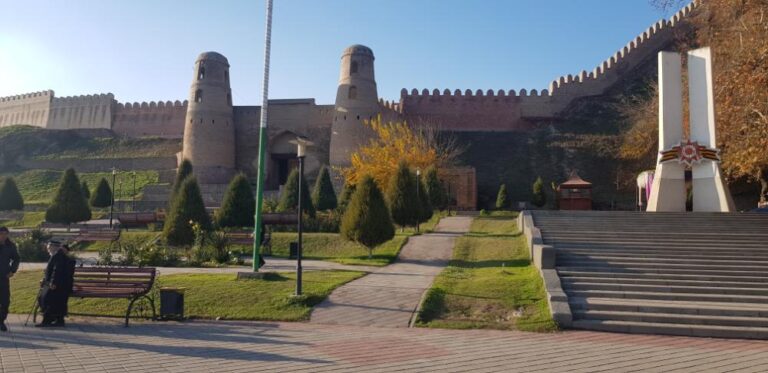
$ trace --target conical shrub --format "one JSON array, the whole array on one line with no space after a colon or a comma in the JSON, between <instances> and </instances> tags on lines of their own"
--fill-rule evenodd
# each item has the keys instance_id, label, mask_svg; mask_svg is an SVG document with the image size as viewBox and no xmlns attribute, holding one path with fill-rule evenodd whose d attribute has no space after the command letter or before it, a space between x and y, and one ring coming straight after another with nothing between
<instances>
[{"instance_id":1,"label":"conical shrub","mask_svg":"<svg viewBox=\"0 0 768 373\"><path fill-rule=\"evenodd\" d=\"M209 231L211 228L211 222L208 214L205 208L200 189L196 179L193 175L184 180L176 194L171 204L171 208L165 221L163 233L166 240L169 245L177 246L190 245L194 242L194 236L192 225L194 223L200 224L203 230Z\"/></svg>"},{"instance_id":2,"label":"conical shrub","mask_svg":"<svg viewBox=\"0 0 768 373\"><path fill-rule=\"evenodd\" d=\"M410 226L414 226L419 222L421 205L416 193L417 186L414 174L410 171L405 162L401 162L398 167L397 171L391 180L387 192L387 201L394 223L402 227Z\"/></svg>"},{"instance_id":3,"label":"conical shrub","mask_svg":"<svg viewBox=\"0 0 768 373\"><path fill-rule=\"evenodd\" d=\"M23 198L13 178L7 177L0 184L0 211L13 210L23 210L24 206Z\"/></svg>"},{"instance_id":4,"label":"conical shrub","mask_svg":"<svg viewBox=\"0 0 768 373\"><path fill-rule=\"evenodd\" d=\"M330 174L327 167L323 167L320 172L314 186L312 196L313 202L316 210L321 211L332 210L337 208L337 198L331 179Z\"/></svg>"},{"instance_id":5,"label":"conical shrub","mask_svg":"<svg viewBox=\"0 0 768 373\"><path fill-rule=\"evenodd\" d=\"M66 170L61 180L57 191L53 201L46 211L46 221L53 223L66 224L90 220L91 218L91 211L86 200L83 195L82 191L81 184L74 170L70 168Z\"/></svg>"},{"instance_id":6,"label":"conical shrub","mask_svg":"<svg viewBox=\"0 0 768 373\"><path fill-rule=\"evenodd\" d=\"M103 208L108 207L112 204L112 191L108 182L105 178L101 178L97 186L95 191L91 197L90 202L91 206Z\"/></svg>"},{"instance_id":7,"label":"conical shrub","mask_svg":"<svg viewBox=\"0 0 768 373\"><path fill-rule=\"evenodd\" d=\"M419 191L418 195L419 199L419 223L425 222L432 218L434 213L432 205L430 199L423 182L419 181L417 186Z\"/></svg>"},{"instance_id":8,"label":"conical shrub","mask_svg":"<svg viewBox=\"0 0 768 373\"><path fill-rule=\"evenodd\" d=\"M538 176L532 187L532 202L535 206L539 207L543 207L546 203L546 193L545 195L543 180Z\"/></svg>"},{"instance_id":9,"label":"conical shrub","mask_svg":"<svg viewBox=\"0 0 768 373\"><path fill-rule=\"evenodd\" d=\"M255 201L254 196L249 182L243 174L238 174L230 183L224 197L221 208L217 211L216 218L216 225L221 228L234 227L254 227Z\"/></svg>"},{"instance_id":10,"label":"conical shrub","mask_svg":"<svg viewBox=\"0 0 768 373\"><path fill-rule=\"evenodd\" d=\"M186 178L192 175L193 171L193 167L191 162L187 159L183 159L177 170L176 178L172 186L171 195L171 201L173 200L173 196L179 189L183 183Z\"/></svg>"},{"instance_id":11,"label":"conical shrub","mask_svg":"<svg viewBox=\"0 0 768 373\"><path fill-rule=\"evenodd\" d=\"M394 234L394 228L389 211L381 191L370 176L366 176L359 182L342 219L340 230L341 234L344 238L358 243L368 248L370 258L372 255L373 248L393 238Z\"/></svg>"},{"instance_id":12,"label":"conical shrub","mask_svg":"<svg viewBox=\"0 0 768 373\"><path fill-rule=\"evenodd\" d=\"M507 191L506 184L502 184L499 189L496 200L495 207L498 210L502 210L508 207L509 202L508 199L508 195Z\"/></svg>"},{"instance_id":13,"label":"conical shrub","mask_svg":"<svg viewBox=\"0 0 768 373\"><path fill-rule=\"evenodd\" d=\"M298 169L294 169L289 175L283 190L278 208L278 212L295 211L298 209L298 202L299 178ZM303 178L301 187L302 197L302 210L311 217L315 217L315 208L312 202L306 178Z\"/></svg>"},{"instance_id":14,"label":"conical shrub","mask_svg":"<svg viewBox=\"0 0 768 373\"><path fill-rule=\"evenodd\" d=\"M447 198L445 189L438 177L437 168L433 166L427 169L425 179L425 185L427 193L429 196L429 201L433 208L443 210L447 204Z\"/></svg>"}]
</instances>

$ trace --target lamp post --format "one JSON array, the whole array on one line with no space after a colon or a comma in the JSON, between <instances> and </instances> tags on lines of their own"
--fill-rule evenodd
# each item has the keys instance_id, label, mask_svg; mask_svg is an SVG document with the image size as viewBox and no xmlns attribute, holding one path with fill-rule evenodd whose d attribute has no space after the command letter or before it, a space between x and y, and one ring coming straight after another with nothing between
<instances>
[{"instance_id":1,"label":"lamp post","mask_svg":"<svg viewBox=\"0 0 768 373\"><path fill-rule=\"evenodd\" d=\"M298 183L297 212L298 216L297 263L297 278L295 294L297 296L302 295L302 255L303 247L302 249L303 219L303 199L302 201L303 189L304 159L305 159L306 147L314 144L305 137L299 136L297 139L290 142L297 145L297 154L299 171L298 176Z\"/></svg>"},{"instance_id":2,"label":"lamp post","mask_svg":"<svg viewBox=\"0 0 768 373\"><path fill-rule=\"evenodd\" d=\"M113 214L114 210L115 194L115 186L116 176L117 172L115 167L113 167L112 170L112 191L111 196L110 213L110 217L109 224L111 230L113 227Z\"/></svg>"},{"instance_id":3,"label":"lamp post","mask_svg":"<svg viewBox=\"0 0 768 373\"><path fill-rule=\"evenodd\" d=\"M421 213L420 209L422 205L420 199L419 193L420 185L420 175L421 171L418 167L416 170L416 194L417 200L419 204L418 206L419 212L416 225L416 232L419 233L419 229L420 225L419 221L421 217Z\"/></svg>"}]
</instances>

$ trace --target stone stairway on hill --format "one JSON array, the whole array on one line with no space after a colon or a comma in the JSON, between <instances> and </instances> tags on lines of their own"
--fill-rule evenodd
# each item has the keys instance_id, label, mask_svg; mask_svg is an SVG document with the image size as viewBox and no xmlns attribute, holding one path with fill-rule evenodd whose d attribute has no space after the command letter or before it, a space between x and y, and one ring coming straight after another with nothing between
<instances>
[{"instance_id":1,"label":"stone stairway on hill","mask_svg":"<svg viewBox=\"0 0 768 373\"><path fill-rule=\"evenodd\" d=\"M556 268L572 312L574 328L606 331L734 338L768 339L768 214L602 212L598 211L534 211L533 216L535 226L541 229L544 243L555 247L556 253Z\"/></svg>"}]
</instances>

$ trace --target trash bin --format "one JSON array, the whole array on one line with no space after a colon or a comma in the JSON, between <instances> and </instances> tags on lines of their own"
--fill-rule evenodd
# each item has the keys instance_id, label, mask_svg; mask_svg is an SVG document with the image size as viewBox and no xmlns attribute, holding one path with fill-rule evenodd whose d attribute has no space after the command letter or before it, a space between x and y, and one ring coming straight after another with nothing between
<instances>
[{"instance_id":1,"label":"trash bin","mask_svg":"<svg viewBox=\"0 0 768 373\"><path fill-rule=\"evenodd\" d=\"M160 290L160 320L178 320L180 321L184 319L184 296L185 288L162 287Z\"/></svg>"},{"instance_id":2,"label":"trash bin","mask_svg":"<svg viewBox=\"0 0 768 373\"><path fill-rule=\"evenodd\" d=\"M296 259L298 255L298 242L292 242L290 243L289 254L289 259Z\"/></svg>"}]
</instances>

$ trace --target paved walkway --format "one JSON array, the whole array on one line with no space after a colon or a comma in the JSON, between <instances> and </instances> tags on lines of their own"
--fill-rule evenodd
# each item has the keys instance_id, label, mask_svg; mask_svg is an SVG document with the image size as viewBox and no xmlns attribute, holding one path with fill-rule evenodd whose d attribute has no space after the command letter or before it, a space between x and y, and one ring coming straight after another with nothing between
<instances>
[{"instance_id":1,"label":"paved walkway","mask_svg":"<svg viewBox=\"0 0 768 373\"><path fill-rule=\"evenodd\" d=\"M419 304L424 293L431 285L435 276L447 265L452 253L455 238L468 231L473 217L444 217L432 233L411 237L401 251L396 262L388 266L378 269L363 277L338 288L323 302L314 309L311 316L311 323L391 327L408 327L412 316Z\"/></svg>"},{"instance_id":2,"label":"paved walkway","mask_svg":"<svg viewBox=\"0 0 768 373\"><path fill-rule=\"evenodd\" d=\"M465 371L482 372L627 372L631 371L670 372L674 371L701 372L763 372L768 370L768 342L618 334L578 331L549 334L480 330L447 330L412 328L386 328L298 323L201 322L169 323L135 322L127 329L116 319L73 318L65 329L42 329L22 326L24 315L10 315L11 333L0 333L0 372L260 372L362 372L461 372Z\"/></svg>"}]
</instances>

